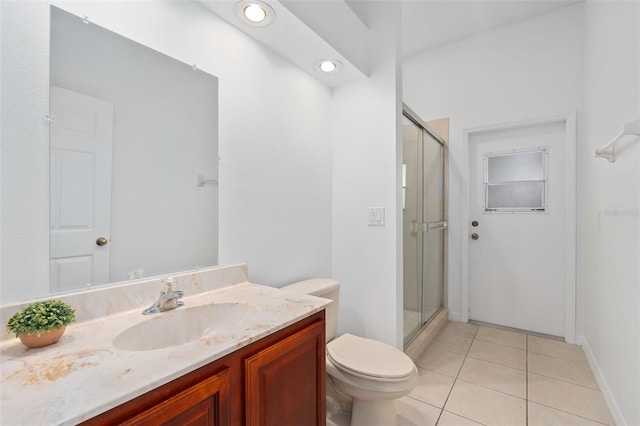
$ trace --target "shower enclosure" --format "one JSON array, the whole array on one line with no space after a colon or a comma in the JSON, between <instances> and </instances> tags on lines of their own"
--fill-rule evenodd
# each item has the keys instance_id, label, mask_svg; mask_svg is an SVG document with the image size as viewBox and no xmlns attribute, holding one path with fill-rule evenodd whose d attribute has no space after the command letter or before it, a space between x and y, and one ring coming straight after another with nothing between
<instances>
[{"instance_id":1,"label":"shower enclosure","mask_svg":"<svg viewBox=\"0 0 640 426\"><path fill-rule=\"evenodd\" d=\"M403 113L403 196L404 306L404 341L406 346L438 311L443 305L444 293L444 251L446 223L444 213L444 144L440 137L431 132L421 119L405 106Z\"/></svg>"}]
</instances>

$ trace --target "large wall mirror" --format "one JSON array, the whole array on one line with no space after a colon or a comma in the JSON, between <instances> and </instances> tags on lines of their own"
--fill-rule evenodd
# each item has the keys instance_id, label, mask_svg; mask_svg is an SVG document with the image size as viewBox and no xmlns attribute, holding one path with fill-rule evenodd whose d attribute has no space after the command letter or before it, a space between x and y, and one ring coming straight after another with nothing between
<instances>
[{"instance_id":1,"label":"large wall mirror","mask_svg":"<svg viewBox=\"0 0 640 426\"><path fill-rule=\"evenodd\" d=\"M50 172L50 291L54 293L218 264L218 153L218 81L216 77L132 41L55 7L51 7L50 76L51 93Z\"/></svg>"}]
</instances>

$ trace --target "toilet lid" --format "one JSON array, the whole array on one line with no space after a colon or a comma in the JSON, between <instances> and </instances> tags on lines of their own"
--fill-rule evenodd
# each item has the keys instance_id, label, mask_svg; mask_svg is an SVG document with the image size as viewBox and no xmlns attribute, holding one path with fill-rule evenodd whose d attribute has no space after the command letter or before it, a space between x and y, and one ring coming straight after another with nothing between
<instances>
[{"instance_id":1,"label":"toilet lid","mask_svg":"<svg viewBox=\"0 0 640 426\"><path fill-rule=\"evenodd\" d=\"M338 368L348 373L373 379L399 379L408 377L414 372L415 366L412 360L401 351L385 343L348 334L344 334L330 342L327 346L327 354L332 363Z\"/></svg>"}]
</instances>

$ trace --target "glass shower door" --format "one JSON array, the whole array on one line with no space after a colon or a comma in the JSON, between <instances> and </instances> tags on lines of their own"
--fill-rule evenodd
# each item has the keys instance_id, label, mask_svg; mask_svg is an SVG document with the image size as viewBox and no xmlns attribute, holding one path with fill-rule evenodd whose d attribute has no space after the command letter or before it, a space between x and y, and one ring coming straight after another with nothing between
<instances>
[{"instance_id":1,"label":"glass shower door","mask_svg":"<svg viewBox=\"0 0 640 426\"><path fill-rule=\"evenodd\" d=\"M403 123L403 226L404 320L404 340L406 345L437 312L443 304L444 284L444 231L447 227L444 216L444 146L420 125L405 116Z\"/></svg>"},{"instance_id":2,"label":"glass shower door","mask_svg":"<svg viewBox=\"0 0 640 426\"><path fill-rule=\"evenodd\" d=\"M424 191L423 216L424 220L423 255L423 288L422 311L422 324L428 322L443 304L444 264L444 231L447 226L444 216L444 161L442 144L425 131L424 134L423 154L424 170Z\"/></svg>"},{"instance_id":3,"label":"glass shower door","mask_svg":"<svg viewBox=\"0 0 640 426\"><path fill-rule=\"evenodd\" d=\"M404 284L403 316L404 322L404 338L411 336L419 330L422 325L422 281L423 235L421 231L423 198L422 165L422 129L405 117L403 125L403 246L404 260L403 264Z\"/></svg>"}]
</instances>

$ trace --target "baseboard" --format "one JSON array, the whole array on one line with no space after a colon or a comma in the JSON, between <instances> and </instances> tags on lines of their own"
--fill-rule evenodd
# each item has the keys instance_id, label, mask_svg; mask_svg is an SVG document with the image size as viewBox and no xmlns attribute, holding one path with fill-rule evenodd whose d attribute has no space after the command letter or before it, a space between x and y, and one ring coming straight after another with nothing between
<instances>
[{"instance_id":1,"label":"baseboard","mask_svg":"<svg viewBox=\"0 0 640 426\"><path fill-rule=\"evenodd\" d=\"M607 404L616 425L619 426L629 426L625 421L624 417L617 404L609 386L589 345L585 337L580 335L580 339L582 342L582 348L585 354L589 364L593 372L602 394Z\"/></svg>"},{"instance_id":2,"label":"baseboard","mask_svg":"<svg viewBox=\"0 0 640 426\"><path fill-rule=\"evenodd\" d=\"M452 321L461 322L465 322L467 321L463 321L461 317L461 314L457 312L449 311L448 315L448 319Z\"/></svg>"},{"instance_id":3,"label":"baseboard","mask_svg":"<svg viewBox=\"0 0 640 426\"><path fill-rule=\"evenodd\" d=\"M446 326L448 319L448 309L442 308L424 329L420 331L419 335L405 348L404 352L415 362L417 359L424 351L429 344L442 329Z\"/></svg>"}]
</instances>

